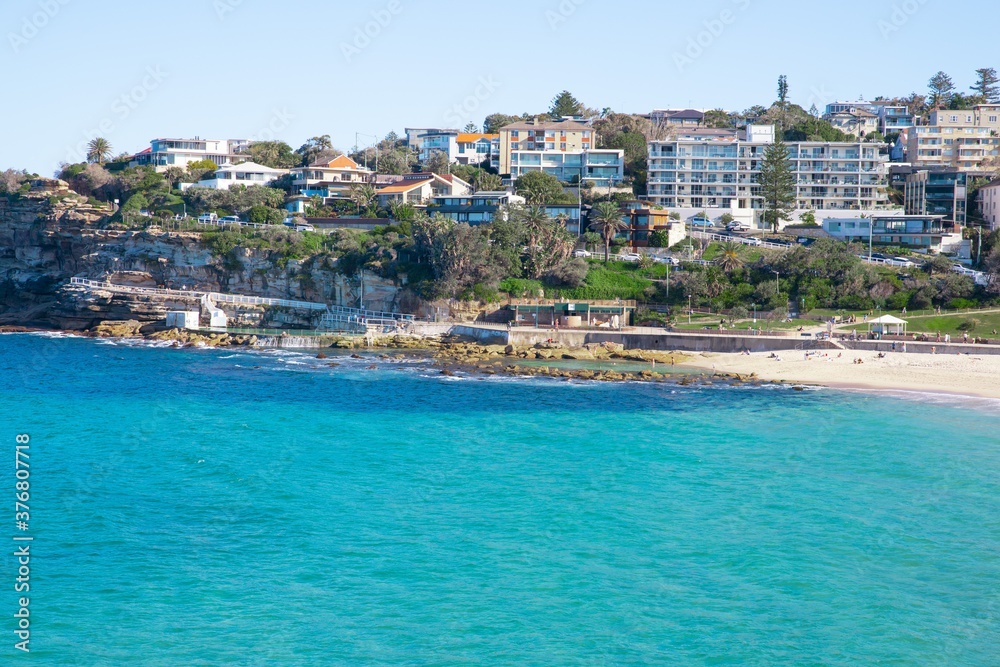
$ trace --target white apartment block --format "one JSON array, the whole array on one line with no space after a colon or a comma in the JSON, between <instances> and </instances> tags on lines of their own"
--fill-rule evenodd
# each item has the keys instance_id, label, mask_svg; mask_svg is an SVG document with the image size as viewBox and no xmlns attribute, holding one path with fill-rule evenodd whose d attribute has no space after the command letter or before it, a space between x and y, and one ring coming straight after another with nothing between
<instances>
[{"instance_id":1,"label":"white apartment block","mask_svg":"<svg viewBox=\"0 0 1000 667\"><path fill-rule=\"evenodd\" d=\"M681 209L704 210L712 217L727 213L753 224L758 222L756 213L764 208L756 183L765 148L774 141L774 126L749 125L745 131L709 129L693 129L681 133L674 139L649 142L648 199L659 206ZM889 209L886 191L888 156L881 153L882 145L877 143L804 141L787 143L791 168L796 177L796 215L808 210L815 210L818 219L828 215L844 215L843 211L864 211Z\"/></svg>"},{"instance_id":2,"label":"white apartment block","mask_svg":"<svg viewBox=\"0 0 1000 667\"><path fill-rule=\"evenodd\" d=\"M133 156L129 166L151 165L158 171L164 171L171 167L185 168L189 163L207 159L219 166L249 160L248 148L250 144L250 140L209 140L196 137L192 139L180 139L160 138L152 140L150 147Z\"/></svg>"}]
</instances>

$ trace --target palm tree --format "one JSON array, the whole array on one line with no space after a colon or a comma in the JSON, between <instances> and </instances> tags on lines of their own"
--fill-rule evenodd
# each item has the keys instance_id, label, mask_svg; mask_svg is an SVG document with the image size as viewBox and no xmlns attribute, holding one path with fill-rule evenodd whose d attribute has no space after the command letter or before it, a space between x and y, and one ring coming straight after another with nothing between
<instances>
[{"instance_id":1,"label":"palm tree","mask_svg":"<svg viewBox=\"0 0 1000 667\"><path fill-rule=\"evenodd\" d=\"M744 245L733 241L727 241L720 246L720 253L716 261L720 268L728 273L743 266L744 262L742 256Z\"/></svg>"},{"instance_id":2,"label":"palm tree","mask_svg":"<svg viewBox=\"0 0 1000 667\"><path fill-rule=\"evenodd\" d=\"M112 152L112 148L109 142L104 137L97 137L88 142L88 151L86 156L88 161L94 163L103 164L111 158Z\"/></svg>"},{"instance_id":3,"label":"palm tree","mask_svg":"<svg viewBox=\"0 0 1000 667\"><path fill-rule=\"evenodd\" d=\"M368 208L376 198L376 191L372 185L366 183L362 184L355 184L350 187L349 198L357 206L359 215L362 208Z\"/></svg>"},{"instance_id":4,"label":"palm tree","mask_svg":"<svg viewBox=\"0 0 1000 667\"><path fill-rule=\"evenodd\" d=\"M480 170L476 175L474 180L477 191L499 191L502 187L502 181L499 175Z\"/></svg>"},{"instance_id":5,"label":"palm tree","mask_svg":"<svg viewBox=\"0 0 1000 667\"><path fill-rule=\"evenodd\" d=\"M610 201L598 202L592 209L590 227L595 229L602 235L605 245L605 263L609 262L610 244L620 230L628 227L624 220L617 204Z\"/></svg>"}]
</instances>

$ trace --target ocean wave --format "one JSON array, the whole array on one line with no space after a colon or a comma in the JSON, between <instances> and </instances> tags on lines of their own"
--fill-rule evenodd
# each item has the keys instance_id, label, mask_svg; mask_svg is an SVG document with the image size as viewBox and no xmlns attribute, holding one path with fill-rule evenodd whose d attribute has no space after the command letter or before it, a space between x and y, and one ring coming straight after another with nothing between
<instances>
[{"instance_id":1,"label":"ocean wave","mask_svg":"<svg viewBox=\"0 0 1000 667\"><path fill-rule=\"evenodd\" d=\"M859 394L864 394L922 403L945 407L954 407L992 413L1000 414L1000 399L943 392L937 392L922 390L885 389L863 388L845 388L838 391Z\"/></svg>"}]
</instances>

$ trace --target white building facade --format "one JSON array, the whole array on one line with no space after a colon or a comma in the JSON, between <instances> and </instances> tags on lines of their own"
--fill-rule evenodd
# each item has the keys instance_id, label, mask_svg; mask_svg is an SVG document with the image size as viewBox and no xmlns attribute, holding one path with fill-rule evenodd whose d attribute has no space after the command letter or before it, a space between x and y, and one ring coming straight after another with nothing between
<instances>
[{"instance_id":1,"label":"white building facade","mask_svg":"<svg viewBox=\"0 0 1000 667\"><path fill-rule=\"evenodd\" d=\"M238 162L249 158L248 152L250 141L241 139L232 140L212 140L196 137L192 139L178 139L160 138L152 140L149 148L133 156L129 166L153 166L156 171L164 171L171 167L186 168L189 163L208 159L218 166Z\"/></svg>"},{"instance_id":2,"label":"white building facade","mask_svg":"<svg viewBox=\"0 0 1000 667\"><path fill-rule=\"evenodd\" d=\"M711 219L726 213L756 226L763 204L756 183L766 146L774 142L774 126L751 125L744 131L698 128L679 133L675 139L649 142L648 199L659 206L705 212ZM891 209L886 191L888 156L881 151L884 145L875 143L803 141L787 142L790 166L796 178L796 218L805 211L815 210L817 219L830 215L854 215L866 211Z\"/></svg>"},{"instance_id":3,"label":"white building facade","mask_svg":"<svg viewBox=\"0 0 1000 667\"><path fill-rule=\"evenodd\" d=\"M181 183L181 189L185 190L191 187L205 187L220 190L227 190L236 185L250 186L254 185L265 186L269 185L289 172L289 170L275 169L252 162L244 162L236 165L228 164L221 167L204 179L196 183Z\"/></svg>"}]
</instances>

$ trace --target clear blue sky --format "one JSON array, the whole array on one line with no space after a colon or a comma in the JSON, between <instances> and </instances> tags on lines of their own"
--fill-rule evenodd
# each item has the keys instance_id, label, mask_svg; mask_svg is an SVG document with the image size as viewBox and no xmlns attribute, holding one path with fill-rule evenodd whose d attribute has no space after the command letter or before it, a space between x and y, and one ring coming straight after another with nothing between
<instances>
[{"instance_id":1,"label":"clear blue sky","mask_svg":"<svg viewBox=\"0 0 1000 667\"><path fill-rule=\"evenodd\" d=\"M0 165L51 174L61 161L80 160L78 147L94 136L106 136L116 152L141 150L155 137L268 138L272 133L295 148L312 135L330 134L339 149L351 148L357 132L380 137L408 126L455 126L457 121L481 123L487 112L543 111L557 92L567 88L589 106L631 112L679 106L738 108L773 102L778 74L788 75L791 100L805 107L834 100L925 92L927 79L939 69L948 72L965 93L978 67L1000 67L995 35L995 4L984 0L843 0L833 4L778 0L712 0L680 3L657 0L515 0L486 4L461 0L382 0L342 2L323 0L175 0L167 3L126 0L5 0L0 7L0 52L4 92L0 110ZM366 24L373 37L355 40Z\"/></svg>"}]
</instances>

